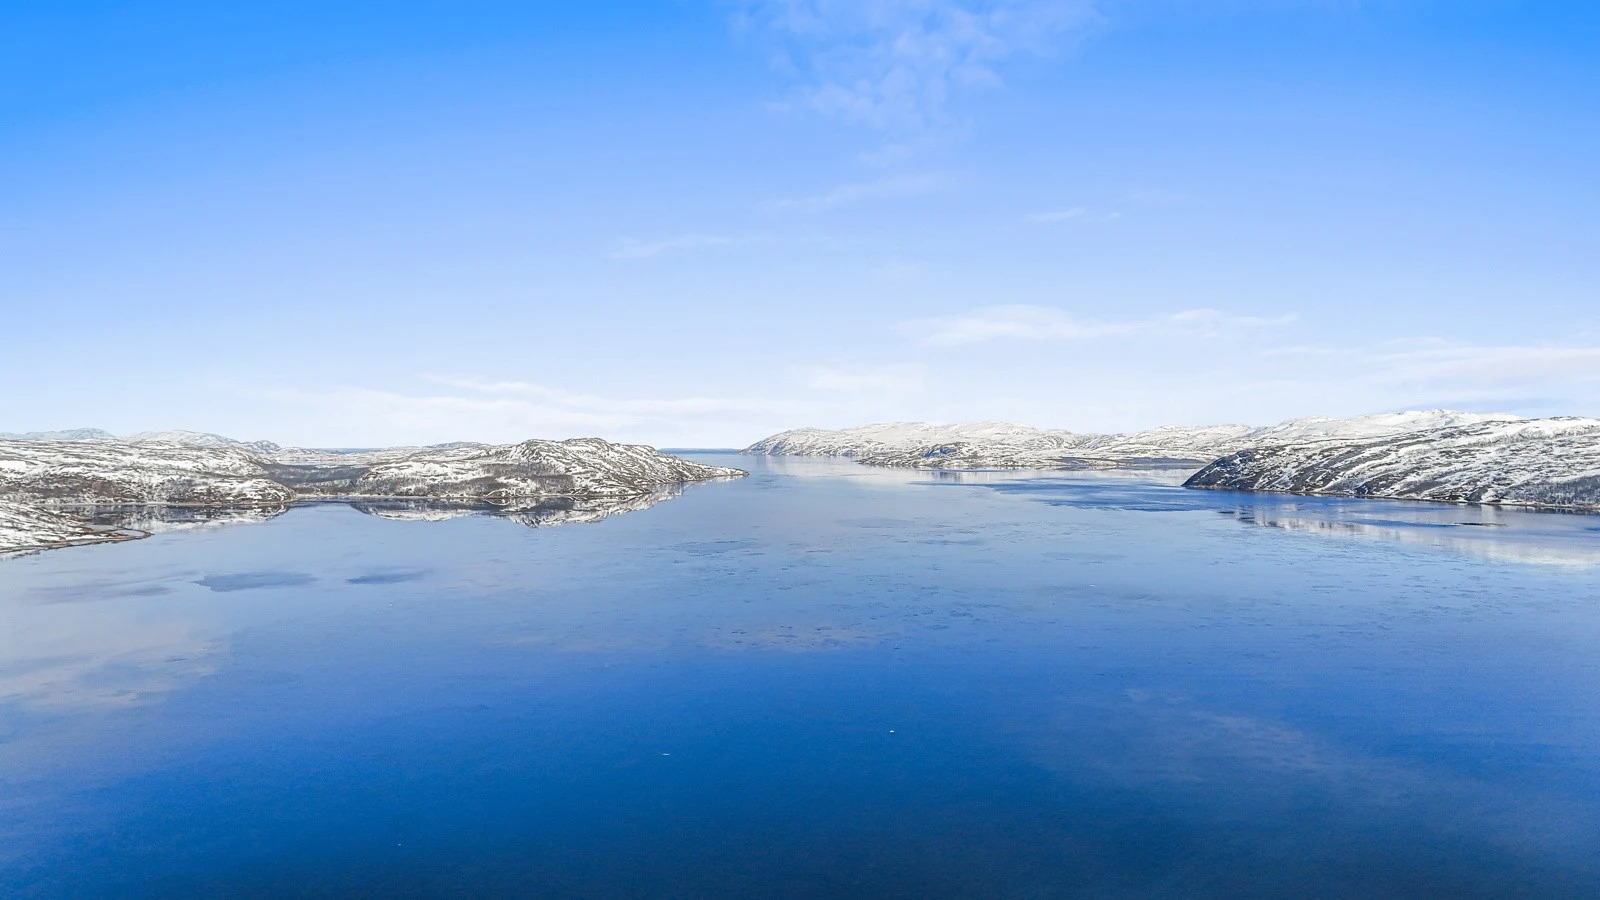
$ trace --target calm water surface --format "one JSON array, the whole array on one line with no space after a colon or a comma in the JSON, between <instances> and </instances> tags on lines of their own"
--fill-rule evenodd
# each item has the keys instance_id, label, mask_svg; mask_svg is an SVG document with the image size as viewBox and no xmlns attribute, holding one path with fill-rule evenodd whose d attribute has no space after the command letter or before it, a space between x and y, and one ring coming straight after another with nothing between
<instances>
[{"instance_id":1,"label":"calm water surface","mask_svg":"<svg viewBox=\"0 0 1600 900\"><path fill-rule=\"evenodd\" d=\"M301 507L265 522L174 532L139 541L0 561L0 895L52 897L225 895L870 896L1600 896L1600 517L1186 491L1159 477L939 474L877 470L841 462L698 456L756 469L748 480L698 486L654 507L591 523L532 528L492 517L395 522L336 505Z\"/></svg>"}]
</instances>

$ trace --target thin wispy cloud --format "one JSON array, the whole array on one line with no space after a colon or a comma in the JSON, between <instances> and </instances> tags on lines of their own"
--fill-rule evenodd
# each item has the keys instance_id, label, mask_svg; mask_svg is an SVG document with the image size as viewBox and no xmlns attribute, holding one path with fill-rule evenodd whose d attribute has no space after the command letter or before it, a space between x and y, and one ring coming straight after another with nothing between
<instances>
[{"instance_id":1,"label":"thin wispy cloud","mask_svg":"<svg viewBox=\"0 0 1600 900\"><path fill-rule=\"evenodd\" d=\"M923 172L898 174L872 180L845 184L818 194L782 199L776 205L781 209L804 211L821 211L875 199L904 198L926 195L946 188L953 183L953 178L945 173Z\"/></svg>"},{"instance_id":2,"label":"thin wispy cloud","mask_svg":"<svg viewBox=\"0 0 1600 900\"><path fill-rule=\"evenodd\" d=\"M1158 206L1181 203L1190 199L1188 195L1178 191L1164 188L1141 188L1127 192L1125 199L1128 203Z\"/></svg>"},{"instance_id":3,"label":"thin wispy cloud","mask_svg":"<svg viewBox=\"0 0 1600 900\"><path fill-rule=\"evenodd\" d=\"M407 387L339 386L249 388L243 393L293 410L299 424L325 435L319 446L369 446L432 443L459 440L502 442L594 436L658 446L742 446L757 438L807 421L844 423L884 419L895 403L926 394L927 380L922 365L829 363L780 367L774 371L769 392L736 394L616 395L572 390L530 381L483 378L470 375L423 375L422 384Z\"/></svg>"},{"instance_id":4,"label":"thin wispy cloud","mask_svg":"<svg viewBox=\"0 0 1600 900\"><path fill-rule=\"evenodd\" d=\"M1030 214L1024 217L1025 221L1038 224L1051 224L1087 218L1091 213L1084 207L1070 207L1061 209L1048 210Z\"/></svg>"},{"instance_id":5,"label":"thin wispy cloud","mask_svg":"<svg viewBox=\"0 0 1600 900\"><path fill-rule=\"evenodd\" d=\"M329 434L353 436L361 447L384 442L424 443L451 440L517 441L532 438L602 437L659 444L687 440L704 433L745 432L737 423L765 417L801 419L811 409L783 399L767 397L726 397L705 395L621 398L566 390L528 382L487 380L468 377L429 377L434 388L418 390L384 389L351 385L311 389L286 387L252 391L256 396L292 406L303 421L319 422Z\"/></svg>"},{"instance_id":6,"label":"thin wispy cloud","mask_svg":"<svg viewBox=\"0 0 1600 900\"><path fill-rule=\"evenodd\" d=\"M1388 361L1396 366L1398 376L1414 379L1442 379L1475 384L1516 384L1553 379L1587 382L1600 381L1600 347L1548 346L1488 346L1456 345L1422 348L1390 355Z\"/></svg>"},{"instance_id":7,"label":"thin wispy cloud","mask_svg":"<svg viewBox=\"0 0 1600 900\"><path fill-rule=\"evenodd\" d=\"M803 367L797 371L806 386L814 390L837 392L902 393L923 390L926 386L926 374L922 366L889 364L884 365L826 366Z\"/></svg>"},{"instance_id":8,"label":"thin wispy cloud","mask_svg":"<svg viewBox=\"0 0 1600 900\"><path fill-rule=\"evenodd\" d=\"M633 421L650 418L721 413L745 413L770 409L774 401L768 398L740 398L701 396L631 399L612 398L594 394L568 391L525 381L490 381L472 378L432 376L429 381L465 392L464 400L470 403L476 398L519 403L535 402L572 413Z\"/></svg>"},{"instance_id":9,"label":"thin wispy cloud","mask_svg":"<svg viewBox=\"0 0 1600 900\"><path fill-rule=\"evenodd\" d=\"M1242 316L1211 309L1196 309L1143 318L1118 320L1080 317L1060 308L1022 305L1008 305L982 308L954 316L920 318L901 323L896 329L926 346L941 347L959 346L997 340L1064 341L1085 340L1144 332L1179 332L1201 336L1212 336L1238 330L1285 324L1295 319L1290 315L1271 317Z\"/></svg>"},{"instance_id":10,"label":"thin wispy cloud","mask_svg":"<svg viewBox=\"0 0 1600 900\"><path fill-rule=\"evenodd\" d=\"M870 267L867 271L869 276L875 281L884 285L905 286L928 281L930 274L929 267L918 260L897 256Z\"/></svg>"},{"instance_id":11,"label":"thin wispy cloud","mask_svg":"<svg viewBox=\"0 0 1600 900\"><path fill-rule=\"evenodd\" d=\"M742 29L775 41L774 64L803 82L794 103L818 112L887 132L917 132L947 122L952 95L965 90L991 88L1002 83L1000 70L1008 60L1021 56L1057 52L1100 19L1093 0L745 0L738 16Z\"/></svg>"},{"instance_id":12,"label":"thin wispy cloud","mask_svg":"<svg viewBox=\"0 0 1600 900\"><path fill-rule=\"evenodd\" d=\"M1277 347L1264 351L1264 356L1305 360L1321 360L1323 365L1337 365L1364 378L1374 378L1383 383L1435 390L1451 390L1465 392L1499 391L1522 392L1530 386L1558 382L1571 386L1600 382L1600 346L1568 345L1490 345L1432 338L1384 341L1370 346L1330 346L1324 345Z\"/></svg>"},{"instance_id":13,"label":"thin wispy cloud","mask_svg":"<svg viewBox=\"0 0 1600 900\"><path fill-rule=\"evenodd\" d=\"M610 258L628 260L655 257L666 253L727 246L735 243L739 240L729 236L706 234L687 234L661 239L644 241L626 237L614 250L609 253Z\"/></svg>"}]
</instances>

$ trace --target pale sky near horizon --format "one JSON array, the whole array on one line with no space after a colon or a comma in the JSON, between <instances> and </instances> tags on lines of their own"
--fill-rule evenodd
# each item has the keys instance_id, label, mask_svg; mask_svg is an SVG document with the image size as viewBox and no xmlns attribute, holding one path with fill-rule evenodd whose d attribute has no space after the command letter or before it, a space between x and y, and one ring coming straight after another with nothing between
<instances>
[{"instance_id":1,"label":"pale sky near horizon","mask_svg":"<svg viewBox=\"0 0 1600 900\"><path fill-rule=\"evenodd\" d=\"M340 446L595 435L667 446L737 446L791 426L993 419L1091 432L1438 407L1535 415L1600 414L1600 3L1388 0L675 0L617 3L412 2L56 2L0 7L0 432L92 426L123 432L180 427L290 444Z\"/></svg>"}]
</instances>

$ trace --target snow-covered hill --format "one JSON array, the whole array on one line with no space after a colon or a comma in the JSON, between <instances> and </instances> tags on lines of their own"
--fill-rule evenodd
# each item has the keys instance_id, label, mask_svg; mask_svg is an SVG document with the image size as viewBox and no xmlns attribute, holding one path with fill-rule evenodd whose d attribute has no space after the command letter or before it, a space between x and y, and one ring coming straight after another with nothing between
<instances>
[{"instance_id":1,"label":"snow-covered hill","mask_svg":"<svg viewBox=\"0 0 1600 900\"><path fill-rule=\"evenodd\" d=\"M1085 437L1067 431L1044 429L1002 422L979 422L949 425L938 425L922 423L891 423L867 425L834 430L814 428L800 428L773 435L746 448L741 452L753 454L862 457L878 453L902 452L919 448L961 443L1021 450L1050 450L1070 447Z\"/></svg>"},{"instance_id":2,"label":"snow-covered hill","mask_svg":"<svg viewBox=\"0 0 1600 900\"><path fill-rule=\"evenodd\" d=\"M234 447L246 449L255 453L266 454L274 453L282 449L279 445L270 441L241 441L215 434L182 430L166 430L168 431L142 432L127 436L121 440L138 443L158 443L189 447Z\"/></svg>"},{"instance_id":3,"label":"snow-covered hill","mask_svg":"<svg viewBox=\"0 0 1600 900\"><path fill-rule=\"evenodd\" d=\"M187 447L174 444L115 441L24 441L0 441L0 497L14 500L62 504L103 504L283 505L295 499L294 491L266 477L262 458L235 447Z\"/></svg>"},{"instance_id":4,"label":"snow-covered hill","mask_svg":"<svg viewBox=\"0 0 1600 900\"><path fill-rule=\"evenodd\" d=\"M114 439L115 435L102 429L94 428L82 428L63 430L19 433L5 432L0 432L0 439L25 440L57 440L76 441Z\"/></svg>"},{"instance_id":5,"label":"snow-covered hill","mask_svg":"<svg viewBox=\"0 0 1600 900\"><path fill-rule=\"evenodd\" d=\"M1485 414L1436 409L1375 414L1349 418L1313 417L1298 418L1276 425L1254 430L1249 436L1249 442L1254 445L1303 443L1321 440L1345 440L1376 439L1402 434L1484 423L1525 421L1522 417L1506 414Z\"/></svg>"},{"instance_id":6,"label":"snow-covered hill","mask_svg":"<svg viewBox=\"0 0 1600 900\"><path fill-rule=\"evenodd\" d=\"M65 534L90 534L88 523L71 516L82 507L175 506L280 509L301 499L441 499L534 508L544 501L613 501L644 497L686 482L741 476L742 470L693 463L643 446L615 444L603 440L533 441L501 446L462 444L448 447L351 452L260 449L266 442L253 445L230 441L174 440L169 433L160 439L0 440L0 502L6 502L6 518L0 521L0 550L62 544ZM565 517L578 522L583 515Z\"/></svg>"},{"instance_id":7,"label":"snow-covered hill","mask_svg":"<svg viewBox=\"0 0 1600 900\"><path fill-rule=\"evenodd\" d=\"M1130 434L1085 434L995 422L949 425L897 423L832 430L804 428L773 435L743 450L752 454L845 456L873 465L941 469L1037 469L1092 468L1162 465L1199 467L1223 455L1264 443L1294 443L1341 438L1375 438L1420 430L1486 422L1517 421L1517 417L1433 410L1381 414L1341 419L1318 417L1298 419L1259 429L1244 425L1168 426Z\"/></svg>"},{"instance_id":8,"label":"snow-covered hill","mask_svg":"<svg viewBox=\"0 0 1600 900\"><path fill-rule=\"evenodd\" d=\"M98 528L79 518L51 510L0 499L0 555L24 551L54 548L127 539L131 535L107 528Z\"/></svg>"},{"instance_id":9,"label":"snow-covered hill","mask_svg":"<svg viewBox=\"0 0 1600 900\"><path fill-rule=\"evenodd\" d=\"M745 474L740 470L703 465L671 456L645 446L615 444L598 439L575 439L564 441L531 440L515 445L428 450L372 466L356 479L351 494L361 496L471 498L499 501L536 497L600 498L637 496L666 485Z\"/></svg>"},{"instance_id":10,"label":"snow-covered hill","mask_svg":"<svg viewBox=\"0 0 1600 900\"><path fill-rule=\"evenodd\" d=\"M1188 487L1293 492L1299 493L1600 509L1600 420L1570 417L1530 420L1496 417L1483 421L1415 430L1397 436L1336 438L1306 443L1266 444L1238 451L1211 463L1186 481Z\"/></svg>"},{"instance_id":11,"label":"snow-covered hill","mask_svg":"<svg viewBox=\"0 0 1600 900\"><path fill-rule=\"evenodd\" d=\"M182 430L148 431L120 437L98 427L66 430L18 433L0 432L0 440L27 440L83 442L96 441L118 441L138 443L158 443L192 447L241 447L260 453L272 453L282 448L270 441L242 441L210 433Z\"/></svg>"}]
</instances>

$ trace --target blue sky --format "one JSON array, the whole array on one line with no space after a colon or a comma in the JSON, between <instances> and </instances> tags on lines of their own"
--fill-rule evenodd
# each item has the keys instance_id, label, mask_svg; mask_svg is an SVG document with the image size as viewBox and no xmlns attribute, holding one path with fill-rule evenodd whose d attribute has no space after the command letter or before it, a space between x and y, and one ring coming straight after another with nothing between
<instances>
[{"instance_id":1,"label":"blue sky","mask_svg":"<svg viewBox=\"0 0 1600 900\"><path fill-rule=\"evenodd\" d=\"M1391 0L670 0L654 3L96 3L63 1L0 7L0 397L0 431L93 425L119 431L180 427L321 446L595 435L674 446L732 446L796 425L999 419L1091 431L1443 406L1544 415L1600 413L1600 14L1591 3Z\"/></svg>"}]
</instances>

